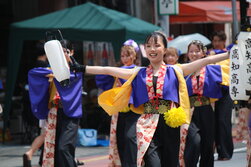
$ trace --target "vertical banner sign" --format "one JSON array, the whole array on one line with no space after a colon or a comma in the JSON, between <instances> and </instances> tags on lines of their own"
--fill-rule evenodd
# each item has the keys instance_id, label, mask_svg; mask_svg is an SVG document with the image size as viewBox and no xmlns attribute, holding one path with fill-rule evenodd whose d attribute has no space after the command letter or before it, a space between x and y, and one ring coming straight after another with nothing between
<instances>
[{"instance_id":1,"label":"vertical banner sign","mask_svg":"<svg viewBox=\"0 0 251 167\"><path fill-rule=\"evenodd\" d=\"M159 15L178 15L179 13L179 0L158 0L158 7Z\"/></svg>"},{"instance_id":2,"label":"vertical banner sign","mask_svg":"<svg viewBox=\"0 0 251 167\"><path fill-rule=\"evenodd\" d=\"M243 68L243 73L242 73L246 95L250 95L251 87L251 32L240 32L239 36L238 37L238 46L239 46L243 61L243 66L240 68Z\"/></svg>"},{"instance_id":3,"label":"vertical banner sign","mask_svg":"<svg viewBox=\"0 0 251 167\"><path fill-rule=\"evenodd\" d=\"M233 100L243 100L247 101L249 99L249 95L247 95L247 92L251 90L251 33L245 32L241 32L238 37L238 45L236 45L231 49L230 56L230 88L229 86L230 91L230 95Z\"/></svg>"},{"instance_id":4,"label":"vertical banner sign","mask_svg":"<svg viewBox=\"0 0 251 167\"><path fill-rule=\"evenodd\" d=\"M230 95L232 100L245 100L248 98L245 93L245 91L243 85L243 81L241 78L241 70L240 68L243 63L243 62L241 59L241 57L238 46L236 45L234 45L231 50L230 53L230 84L229 89Z\"/></svg>"}]
</instances>

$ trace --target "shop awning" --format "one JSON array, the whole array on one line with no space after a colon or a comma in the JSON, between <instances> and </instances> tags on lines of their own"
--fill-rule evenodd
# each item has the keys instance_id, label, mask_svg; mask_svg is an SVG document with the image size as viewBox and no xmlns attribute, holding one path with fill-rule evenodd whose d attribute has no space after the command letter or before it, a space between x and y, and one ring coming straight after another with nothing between
<instances>
[{"instance_id":1,"label":"shop awning","mask_svg":"<svg viewBox=\"0 0 251 167\"><path fill-rule=\"evenodd\" d=\"M170 24L174 24L181 23L179 24L190 23L223 23L232 22L232 2L230 1L192 1L188 2L179 2L179 15L174 15L170 16ZM240 10L239 1L236 2L236 7L238 20L240 20ZM248 13L249 17L251 15L251 11L249 8Z\"/></svg>"}]
</instances>

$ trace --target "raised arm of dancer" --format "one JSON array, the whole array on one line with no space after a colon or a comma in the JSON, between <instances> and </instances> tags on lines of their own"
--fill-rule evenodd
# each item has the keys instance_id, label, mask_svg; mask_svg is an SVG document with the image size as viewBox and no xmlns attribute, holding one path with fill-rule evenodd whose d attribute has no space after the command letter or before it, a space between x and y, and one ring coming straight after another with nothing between
<instances>
[{"instance_id":1,"label":"raised arm of dancer","mask_svg":"<svg viewBox=\"0 0 251 167\"><path fill-rule=\"evenodd\" d=\"M220 54L219 54L212 56L207 57L202 59L197 60L193 62L184 64L181 65L184 75L185 76L186 76L194 72L195 72L204 66L208 65L209 64L215 63L220 61L225 60L229 58L229 56L228 52Z\"/></svg>"},{"instance_id":2,"label":"raised arm of dancer","mask_svg":"<svg viewBox=\"0 0 251 167\"><path fill-rule=\"evenodd\" d=\"M83 72L85 73L97 75L97 74L110 75L116 77L125 79L129 79L130 77L134 72L134 70L132 69L126 69L115 67L105 66L88 66L79 64L74 58L74 57L71 56L70 58L72 62L70 62L70 67L72 71L79 72Z\"/></svg>"},{"instance_id":3,"label":"raised arm of dancer","mask_svg":"<svg viewBox=\"0 0 251 167\"><path fill-rule=\"evenodd\" d=\"M125 79L129 79L132 74L133 74L134 70L132 69L126 69L115 67L111 67L105 66L107 67L99 66L86 66L85 72L89 74L99 74L110 75L116 77Z\"/></svg>"}]
</instances>

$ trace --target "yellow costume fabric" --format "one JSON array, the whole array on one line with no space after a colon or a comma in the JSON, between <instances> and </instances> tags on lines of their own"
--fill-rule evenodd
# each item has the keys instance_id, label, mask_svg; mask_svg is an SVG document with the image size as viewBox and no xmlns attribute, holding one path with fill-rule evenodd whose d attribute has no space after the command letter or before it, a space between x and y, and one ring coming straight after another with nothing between
<instances>
[{"instance_id":1,"label":"yellow costume fabric","mask_svg":"<svg viewBox=\"0 0 251 167\"><path fill-rule=\"evenodd\" d=\"M98 98L98 102L101 107L110 115L114 114L120 111L124 110L124 108L128 106L132 90L131 83L137 74L139 70L136 69L132 76L120 87L113 88L102 93Z\"/></svg>"},{"instance_id":2,"label":"yellow costume fabric","mask_svg":"<svg viewBox=\"0 0 251 167\"><path fill-rule=\"evenodd\" d=\"M124 108L128 106L129 101L132 90L131 83L137 74L139 70L135 70L134 74L120 87L118 88L114 88L104 92L99 96L98 101L99 105L110 115L114 114L124 109ZM186 83L184 78L180 71L181 70L176 69L181 67L175 67L174 69L178 80L179 82L179 97L180 105L185 111L187 115L187 119L186 123L190 123L190 105L189 100ZM136 108L132 105L130 105L130 109L134 112L138 114L143 114L144 110L144 109L143 105L140 105L140 106Z\"/></svg>"}]
</instances>

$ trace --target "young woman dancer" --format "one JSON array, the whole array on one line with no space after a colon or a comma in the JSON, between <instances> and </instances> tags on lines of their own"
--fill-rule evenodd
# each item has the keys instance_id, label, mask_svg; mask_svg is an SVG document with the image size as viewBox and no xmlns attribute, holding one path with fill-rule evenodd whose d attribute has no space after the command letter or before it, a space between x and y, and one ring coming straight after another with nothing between
<instances>
[{"instance_id":1,"label":"young woman dancer","mask_svg":"<svg viewBox=\"0 0 251 167\"><path fill-rule=\"evenodd\" d=\"M222 85L228 86L228 73L229 68L228 66L212 65L208 65L198 69L190 76L186 77L186 81L189 95L190 99L190 105L194 108L190 125L189 126L184 155L185 159L185 163L186 167L196 167L200 156L200 166L205 167L210 167L214 166L214 135L215 131L214 122L214 112L210 102L212 102L210 98L218 99L222 97ZM206 58L206 49L201 41L195 40L188 45L188 53L187 53L191 63L201 61L209 58L210 56Z\"/></svg>"},{"instance_id":2,"label":"young woman dancer","mask_svg":"<svg viewBox=\"0 0 251 167\"><path fill-rule=\"evenodd\" d=\"M136 167L137 157L137 151L136 128L136 123L140 115L131 111L128 106L118 113L112 115L110 133L109 157L109 166L115 166L132 167ZM135 63L136 61L137 52L139 51L139 47L135 41L130 39L130 40L125 41L121 49L120 56L121 64L124 64L119 68L131 69L136 67ZM119 87L127 81L120 78L115 78L109 75L96 75L96 85L104 91L112 88L113 87Z\"/></svg>"}]
</instances>

